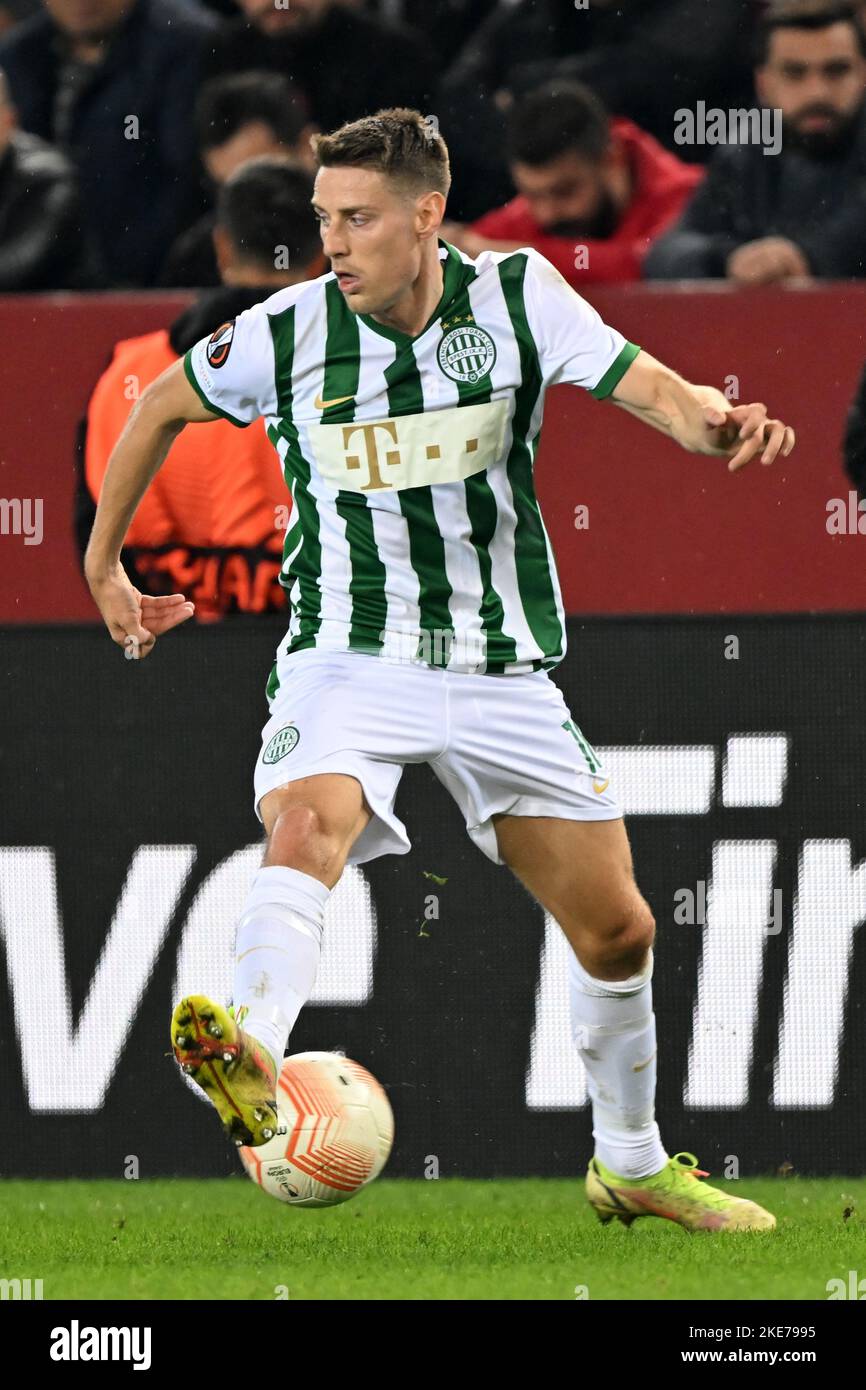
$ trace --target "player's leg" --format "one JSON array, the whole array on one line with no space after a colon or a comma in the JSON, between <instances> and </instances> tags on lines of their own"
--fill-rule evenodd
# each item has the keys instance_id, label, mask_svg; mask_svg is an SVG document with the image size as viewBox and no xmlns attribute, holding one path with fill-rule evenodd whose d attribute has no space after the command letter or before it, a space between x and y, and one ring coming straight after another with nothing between
<instances>
[{"instance_id":1,"label":"player's leg","mask_svg":"<svg viewBox=\"0 0 866 1390\"><path fill-rule=\"evenodd\" d=\"M320 959L326 903L350 855L358 862L410 848L405 830L394 812L394 800L402 769L401 755L413 756L412 712L420 706L415 692L401 704L409 714L381 719L382 710L393 696L394 678L375 657L308 652L284 665L255 770L255 808L268 836L263 861L252 882L237 928L232 1010L207 996L187 995L178 1005L171 1024L175 1056L212 1099L228 1135L237 1143L260 1145L272 1135L276 1116L276 1079L292 1026L313 990Z\"/></svg>"},{"instance_id":2,"label":"player's leg","mask_svg":"<svg viewBox=\"0 0 866 1390\"><path fill-rule=\"evenodd\" d=\"M256 873L236 934L233 996L236 1019L276 1058L281 1062L291 1029L313 990L320 960L325 904L343 871L349 851L372 817L360 783L354 776L333 773L308 776L271 790L262 797L259 810L268 839L262 867Z\"/></svg>"},{"instance_id":3,"label":"player's leg","mask_svg":"<svg viewBox=\"0 0 866 1390\"><path fill-rule=\"evenodd\" d=\"M659 1172L667 1160L654 1114L656 1033L651 988L654 918L634 879L630 847L622 819L594 821L505 815L493 817L500 857L559 924L571 947L569 994L573 1037L587 1071L597 1157L615 1172L634 1178Z\"/></svg>"},{"instance_id":4,"label":"player's leg","mask_svg":"<svg viewBox=\"0 0 866 1390\"><path fill-rule=\"evenodd\" d=\"M651 992L653 917L635 882L628 839L607 771L570 714L560 691L543 672L503 677L454 675L449 690L449 743L432 766L462 808L471 838L492 861L508 863L527 888L560 924L570 944L569 990L573 1033L587 1072L597 1150L586 1181L589 1198L603 1220L649 1214L667 1216L689 1229L767 1229L776 1224L769 1212L698 1182L696 1160L689 1155L666 1158L654 1116L656 1034Z\"/></svg>"},{"instance_id":5,"label":"player's leg","mask_svg":"<svg viewBox=\"0 0 866 1390\"><path fill-rule=\"evenodd\" d=\"M178 1005L171 1024L176 1057L212 1099L229 1137L236 1143L259 1144L267 1141L277 1129L276 1080L291 1029L313 989L320 959L325 903L341 874L352 845L368 824L371 814L358 779L344 774L323 774L306 777L271 790L260 801L260 813L268 837L264 860L252 883L236 934L232 1011L207 996L188 995Z\"/></svg>"},{"instance_id":6,"label":"player's leg","mask_svg":"<svg viewBox=\"0 0 866 1390\"><path fill-rule=\"evenodd\" d=\"M587 1196L603 1222L617 1218L627 1224L640 1215L664 1216L691 1230L721 1231L770 1230L776 1218L753 1202L732 1196L698 1179L705 1176L692 1155L665 1155L654 1116L656 1035L651 993L653 917L634 880L630 850L622 819L602 822L502 814L493 818L500 855L537 900L556 918L572 948L569 986L573 1034L588 1076L596 1150L587 1175Z\"/></svg>"}]
</instances>

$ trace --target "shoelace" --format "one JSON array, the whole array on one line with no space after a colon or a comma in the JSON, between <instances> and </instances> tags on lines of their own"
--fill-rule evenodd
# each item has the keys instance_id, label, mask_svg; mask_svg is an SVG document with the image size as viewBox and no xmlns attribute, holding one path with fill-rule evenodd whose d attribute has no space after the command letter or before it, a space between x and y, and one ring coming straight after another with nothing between
<instances>
[{"instance_id":1,"label":"shoelace","mask_svg":"<svg viewBox=\"0 0 866 1390\"><path fill-rule=\"evenodd\" d=\"M676 1166L676 1171L686 1175L690 1174L699 1178L704 1178L709 1176L709 1172L698 1168L698 1161L696 1156L687 1152L681 1152L672 1156L670 1163ZM687 1162L680 1164L681 1159Z\"/></svg>"},{"instance_id":2,"label":"shoelace","mask_svg":"<svg viewBox=\"0 0 866 1390\"><path fill-rule=\"evenodd\" d=\"M685 1182L693 1182L709 1176L708 1172L697 1167L697 1157L691 1154L683 1152L674 1155L669 1161L670 1166L674 1174ZM725 1207L731 1200L727 1193L708 1185L702 1189L702 1199L706 1204L716 1207Z\"/></svg>"}]
</instances>

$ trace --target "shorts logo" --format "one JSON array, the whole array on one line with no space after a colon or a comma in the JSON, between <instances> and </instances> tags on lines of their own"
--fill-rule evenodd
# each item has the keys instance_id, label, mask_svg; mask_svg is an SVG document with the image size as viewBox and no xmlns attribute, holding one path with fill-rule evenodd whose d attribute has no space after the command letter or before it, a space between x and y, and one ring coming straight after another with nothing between
<instances>
[{"instance_id":1,"label":"shorts logo","mask_svg":"<svg viewBox=\"0 0 866 1390\"><path fill-rule=\"evenodd\" d=\"M262 755L262 761L266 764L274 764L292 751L297 745L300 736L296 726L287 726L276 733L269 741Z\"/></svg>"},{"instance_id":2,"label":"shorts logo","mask_svg":"<svg viewBox=\"0 0 866 1390\"><path fill-rule=\"evenodd\" d=\"M489 374L496 360L496 349L493 340L487 331L473 323L451 329L442 339L438 349L438 364L443 373L451 379L461 383L472 384Z\"/></svg>"},{"instance_id":3,"label":"shorts logo","mask_svg":"<svg viewBox=\"0 0 866 1390\"><path fill-rule=\"evenodd\" d=\"M216 369L222 367L228 358L232 343L235 325L235 319L224 323L218 327L212 335L206 347L207 360L211 367Z\"/></svg>"}]
</instances>

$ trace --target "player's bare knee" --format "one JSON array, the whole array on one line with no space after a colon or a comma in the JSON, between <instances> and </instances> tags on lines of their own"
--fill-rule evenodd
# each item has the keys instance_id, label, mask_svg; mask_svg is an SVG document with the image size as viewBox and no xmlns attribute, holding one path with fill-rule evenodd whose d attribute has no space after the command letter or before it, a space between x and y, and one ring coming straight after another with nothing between
<instances>
[{"instance_id":1,"label":"player's bare knee","mask_svg":"<svg viewBox=\"0 0 866 1390\"><path fill-rule=\"evenodd\" d=\"M642 971L646 965L649 951L653 944L655 933L655 921L647 904L642 901L615 914L602 931L594 933L588 952L592 959L591 965L585 966L594 977L604 979L626 979Z\"/></svg>"},{"instance_id":2,"label":"player's bare knee","mask_svg":"<svg viewBox=\"0 0 866 1390\"><path fill-rule=\"evenodd\" d=\"M284 865L326 880L339 875L345 851L340 836L326 827L320 814L315 808L301 802L287 807L278 814L270 833L264 865Z\"/></svg>"}]
</instances>

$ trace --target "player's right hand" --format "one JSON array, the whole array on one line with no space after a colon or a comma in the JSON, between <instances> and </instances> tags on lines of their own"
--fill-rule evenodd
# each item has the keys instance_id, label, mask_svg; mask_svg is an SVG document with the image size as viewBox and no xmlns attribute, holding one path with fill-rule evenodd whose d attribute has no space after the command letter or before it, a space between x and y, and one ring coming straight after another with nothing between
<instances>
[{"instance_id":1,"label":"player's right hand","mask_svg":"<svg viewBox=\"0 0 866 1390\"><path fill-rule=\"evenodd\" d=\"M142 595L131 583L121 567L109 577L97 581L89 580L91 591L112 638L122 648L127 659L142 659L150 653L158 637L191 617L194 612L194 604L179 593L163 596Z\"/></svg>"}]
</instances>

